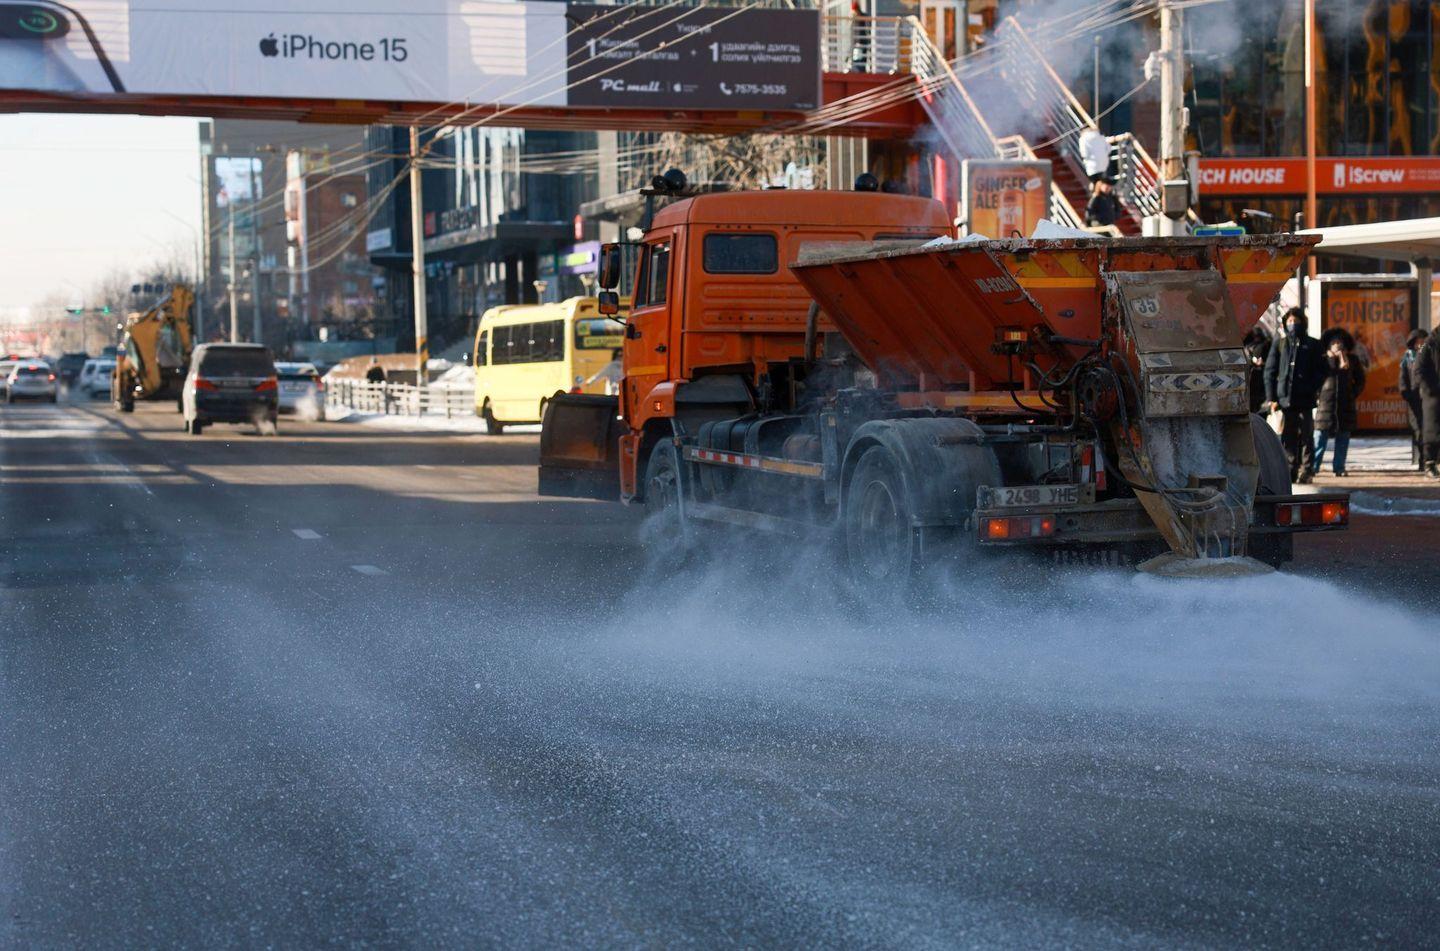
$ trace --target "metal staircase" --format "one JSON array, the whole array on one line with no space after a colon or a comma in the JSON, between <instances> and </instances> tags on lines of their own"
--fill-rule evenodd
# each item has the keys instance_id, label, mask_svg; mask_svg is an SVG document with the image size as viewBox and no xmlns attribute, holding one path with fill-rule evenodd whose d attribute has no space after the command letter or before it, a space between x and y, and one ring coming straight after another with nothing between
<instances>
[{"instance_id":1,"label":"metal staircase","mask_svg":"<svg viewBox=\"0 0 1440 951\"><path fill-rule=\"evenodd\" d=\"M908 65L922 89L921 104L942 141L956 159L1013 158L1050 160L1052 167L1051 216L1057 223L1083 228L1085 206L1088 200L1088 182L1078 148L1080 134L1095 123L1020 24L1011 16L998 27L993 52L1008 91L1014 95L1008 115L994 116L1007 134L996 135L995 127L965 87L951 63L946 61L916 18L908 17ZM1108 136L1118 192L1126 213L1117 224L1123 234L1139 234L1144 217L1159 213L1159 166L1131 133ZM1032 130L1039 120L1045 139L1035 146L1018 130L1021 121Z\"/></svg>"}]
</instances>

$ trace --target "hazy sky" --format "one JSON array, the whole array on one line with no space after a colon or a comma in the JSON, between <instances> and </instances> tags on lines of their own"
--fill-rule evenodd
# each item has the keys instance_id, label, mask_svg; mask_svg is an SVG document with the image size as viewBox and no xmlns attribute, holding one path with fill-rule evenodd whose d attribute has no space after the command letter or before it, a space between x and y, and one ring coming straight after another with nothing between
<instances>
[{"instance_id":1,"label":"hazy sky","mask_svg":"<svg viewBox=\"0 0 1440 951\"><path fill-rule=\"evenodd\" d=\"M53 290L79 297L81 288L116 267L141 269L151 262L179 255L192 262L201 206L196 119L73 115L0 115L0 320L34 304Z\"/></svg>"}]
</instances>

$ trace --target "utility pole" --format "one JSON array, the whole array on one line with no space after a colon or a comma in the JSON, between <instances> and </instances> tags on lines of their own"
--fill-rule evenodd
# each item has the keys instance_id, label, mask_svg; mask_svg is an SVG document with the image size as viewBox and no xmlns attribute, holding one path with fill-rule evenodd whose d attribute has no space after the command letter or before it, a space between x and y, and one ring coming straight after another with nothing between
<instances>
[{"instance_id":1,"label":"utility pole","mask_svg":"<svg viewBox=\"0 0 1440 951\"><path fill-rule=\"evenodd\" d=\"M1318 61L1316 11L1315 0L1306 0L1304 10L1305 66L1305 125L1307 189L1305 210L1307 227L1319 228L1316 165L1318 113L1317 79ZM1311 278L1317 274L1317 261L1314 255L1308 255L1306 261Z\"/></svg>"},{"instance_id":2,"label":"utility pole","mask_svg":"<svg viewBox=\"0 0 1440 951\"><path fill-rule=\"evenodd\" d=\"M411 125L410 130L410 163L409 176L411 213L412 265L417 378L416 387L427 386L428 350L428 325L426 305L426 285L423 226L422 185L418 126Z\"/></svg>"},{"instance_id":3,"label":"utility pole","mask_svg":"<svg viewBox=\"0 0 1440 951\"><path fill-rule=\"evenodd\" d=\"M253 156L249 160L250 188L250 222L251 244L250 255L252 303L252 343L263 343L260 298L258 224L258 199L255 166L260 160Z\"/></svg>"},{"instance_id":4,"label":"utility pole","mask_svg":"<svg viewBox=\"0 0 1440 951\"><path fill-rule=\"evenodd\" d=\"M228 262L229 277L227 285L230 318L229 341L233 343L239 343L239 324L236 279L234 201L227 197L227 216Z\"/></svg>"},{"instance_id":5,"label":"utility pole","mask_svg":"<svg viewBox=\"0 0 1440 951\"><path fill-rule=\"evenodd\" d=\"M1187 119L1183 96L1185 64L1183 47L1182 14L1175 0L1160 0L1160 47L1157 55L1161 102L1160 157L1160 214L1146 220L1146 235L1184 235L1187 230L1184 220L1189 204L1189 184L1185 180L1185 135Z\"/></svg>"}]
</instances>

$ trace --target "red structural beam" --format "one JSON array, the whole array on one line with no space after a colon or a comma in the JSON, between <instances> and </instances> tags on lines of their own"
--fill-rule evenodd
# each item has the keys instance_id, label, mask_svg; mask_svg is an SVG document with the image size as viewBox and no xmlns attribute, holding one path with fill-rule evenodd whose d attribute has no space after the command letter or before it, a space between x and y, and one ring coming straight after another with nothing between
<instances>
[{"instance_id":1,"label":"red structural beam","mask_svg":"<svg viewBox=\"0 0 1440 951\"><path fill-rule=\"evenodd\" d=\"M276 120L339 124L440 124L465 110L462 105L361 100L111 94L100 96L77 96L37 91L17 90L0 92L0 112L104 113ZM497 125L535 129L672 131L701 134L730 134L759 131L784 132L807 117L801 112L529 107L508 111L498 106L468 111L463 121L478 122L504 111L494 121ZM833 134L882 138L909 137L925 120L918 103L907 101L855 117L842 128L828 130ZM823 78L822 97L827 105L895 82L895 76L848 73L826 73Z\"/></svg>"}]
</instances>

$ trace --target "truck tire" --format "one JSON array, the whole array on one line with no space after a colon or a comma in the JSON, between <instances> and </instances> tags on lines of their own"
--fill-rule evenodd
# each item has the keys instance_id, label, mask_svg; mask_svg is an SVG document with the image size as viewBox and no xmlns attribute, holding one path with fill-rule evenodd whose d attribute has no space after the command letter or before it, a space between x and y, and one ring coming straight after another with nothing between
<instances>
[{"instance_id":1,"label":"truck tire","mask_svg":"<svg viewBox=\"0 0 1440 951\"><path fill-rule=\"evenodd\" d=\"M673 441L669 439L660 439L651 451L644 474L644 503L646 518L641 532L647 549L651 555L664 563L679 564L691 553L694 543L694 527L685 519L682 509L684 487L678 452Z\"/></svg>"},{"instance_id":2,"label":"truck tire","mask_svg":"<svg viewBox=\"0 0 1440 951\"><path fill-rule=\"evenodd\" d=\"M912 583L920 568L920 537L912 524L913 506L902 477L899 464L888 449L877 445L865 450L855 467L845 494L844 529L850 577L863 592L900 593Z\"/></svg>"},{"instance_id":3,"label":"truck tire","mask_svg":"<svg viewBox=\"0 0 1440 951\"><path fill-rule=\"evenodd\" d=\"M1260 415L1251 414L1252 435L1259 462L1259 473L1257 495L1283 495L1291 493L1290 468L1280 438ZM1293 559L1294 535L1286 534L1256 536L1249 543L1249 554L1257 560L1276 568Z\"/></svg>"}]
</instances>

